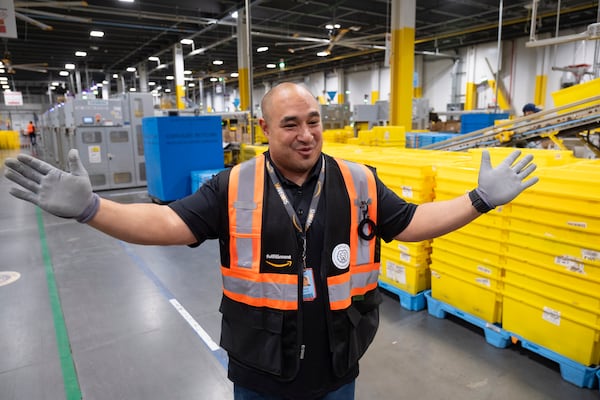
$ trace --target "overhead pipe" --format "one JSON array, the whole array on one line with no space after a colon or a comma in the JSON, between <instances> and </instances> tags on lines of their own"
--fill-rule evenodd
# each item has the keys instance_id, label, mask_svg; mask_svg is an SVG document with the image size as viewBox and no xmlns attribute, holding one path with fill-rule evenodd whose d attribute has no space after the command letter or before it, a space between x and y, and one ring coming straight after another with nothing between
<instances>
[{"instance_id":1,"label":"overhead pipe","mask_svg":"<svg viewBox=\"0 0 600 400\"><path fill-rule=\"evenodd\" d=\"M529 48L546 46L550 45L554 45L554 52L556 55L556 45L581 40L593 40L600 39L600 14L600 4L598 9L599 13L597 19L597 23L588 25L587 30L581 33L561 36L559 36L559 29L561 0L558 0L556 14L555 37L541 40L537 40L535 35L536 29L536 24L537 4L539 0L532 0L532 16L530 32L530 41L524 44Z\"/></svg>"},{"instance_id":2,"label":"overhead pipe","mask_svg":"<svg viewBox=\"0 0 600 400\"><path fill-rule=\"evenodd\" d=\"M27 8L15 7L16 11L27 14L40 15L38 16L48 17L51 19L65 21L69 21L85 23L92 23L92 18L86 18L55 13L37 10Z\"/></svg>"},{"instance_id":3,"label":"overhead pipe","mask_svg":"<svg viewBox=\"0 0 600 400\"><path fill-rule=\"evenodd\" d=\"M558 37L543 39L525 43L525 46L529 48L539 47L551 45L556 45L575 41L586 40L596 40L600 39L600 35L596 34L600 31L600 23L589 24L587 30L583 32L576 34L566 35Z\"/></svg>"},{"instance_id":4,"label":"overhead pipe","mask_svg":"<svg viewBox=\"0 0 600 400\"><path fill-rule=\"evenodd\" d=\"M67 9L76 6L86 6L89 4L85 1L49 1L41 2L37 1L33 2L29 1L30 2L24 1L16 1L14 4L15 8L18 7L44 7L63 8Z\"/></svg>"},{"instance_id":5,"label":"overhead pipe","mask_svg":"<svg viewBox=\"0 0 600 400\"><path fill-rule=\"evenodd\" d=\"M463 35L497 28L497 23L485 24L487 25L476 26L472 28L462 30L455 32L451 32L432 36L425 38L415 40L415 44L420 44L442 39L450 38ZM594 6L588 5L584 5L580 6L576 6L562 11L562 14L566 14L588 10ZM504 27L530 21L528 16L523 18L517 18L502 22ZM552 17L557 14L554 12L548 12L540 15L540 18Z\"/></svg>"},{"instance_id":6,"label":"overhead pipe","mask_svg":"<svg viewBox=\"0 0 600 400\"><path fill-rule=\"evenodd\" d=\"M15 11L15 17L31 24L43 30L48 31L53 30L53 27L45 24L27 16Z\"/></svg>"}]
</instances>

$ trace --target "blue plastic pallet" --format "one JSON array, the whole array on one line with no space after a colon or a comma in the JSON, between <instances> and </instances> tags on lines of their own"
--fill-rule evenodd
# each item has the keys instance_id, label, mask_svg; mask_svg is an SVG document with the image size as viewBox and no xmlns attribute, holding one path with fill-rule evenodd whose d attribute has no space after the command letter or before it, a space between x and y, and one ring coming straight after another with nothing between
<instances>
[{"instance_id":1,"label":"blue plastic pallet","mask_svg":"<svg viewBox=\"0 0 600 400\"><path fill-rule=\"evenodd\" d=\"M529 341L515 334L510 335L520 340L522 347L532 352L557 363L560 368L561 377L566 381L583 388L594 388L597 384L597 374L600 379L600 367L589 367L567 358L557 353Z\"/></svg>"},{"instance_id":2,"label":"blue plastic pallet","mask_svg":"<svg viewBox=\"0 0 600 400\"><path fill-rule=\"evenodd\" d=\"M487 322L482 319L469 314L454 307L448 304L435 299L431 297L431 289L424 292L427 301L428 313L437 318L445 318L447 313L454 315L470 323L483 329L487 343L499 348L507 348L511 343L511 335L506 331L497 325Z\"/></svg>"},{"instance_id":3,"label":"blue plastic pallet","mask_svg":"<svg viewBox=\"0 0 600 400\"><path fill-rule=\"evenodd\" d=\"M412 311L419 311L424 309L426 305L425 300L424 292L420 292L414 295L401 290L387 283L380 280L378 281L379 287L399 296L401 306L406 309Z\"/></svg>"},{"instance_id":4,"label":"blue plastic pallet","mask_svg":"<svg viewBox=\"0 0 600 400\"><path fill-rule=\"evenodd\" d=\"M510 332L503 329L499 326L485 321L462 311L450 305L431 297L431 289L424 292L427 301L428 311L430 315L439 318L445 318L447 312L454 315L484 330L486 341L493 346L500 348L506 348L512 344L512 338L516 338L521 342L521 346L526 349L545 358L555 362L559 365L561 376L564 380L582 388L595 388L600 377L600 367L589 367L576 362L550 350L529 341L516 334Z\"/></svg>"}]
</instances>

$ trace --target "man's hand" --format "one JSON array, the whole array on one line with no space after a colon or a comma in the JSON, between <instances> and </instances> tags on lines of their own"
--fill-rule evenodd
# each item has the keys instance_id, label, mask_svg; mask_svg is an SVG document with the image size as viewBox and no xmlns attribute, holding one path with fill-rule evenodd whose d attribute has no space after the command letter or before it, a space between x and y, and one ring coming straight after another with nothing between
<instances>
[{"instance_id":1,"label":"man's hand","mask_svg":"<svg viewBox=\"0 0 600 400\"><path fill-rule=\"evenodd\" d=\"M538 182L539 177L533 177L527 181L523 181L536 169L536 165L532 163L533 157L530 153L517 162L515 162L521 154L521 150L515 150L495 168L491 168L490 155L488 151L483 150L478 180L478 186L475 190L479 196L485 203L491 209L507 203L511 201L527 188Z\"/></svg>"},{"instance_id":2,"label":"man's hand","mask_svg":"<svg viewBox=\"0 0 600 400\"><path fill-rule=\"evenodd\" d=\"M16 197L31 202L46 211L57 216L67 218L75 218L80 222L88 222L97 212L99 205L99 198L93 191L87 172L82 164L77 149L70 149L68 156L68 160L71 173L65 172L47 163L25 154L18 155L17 159L9 158L5 161L5 176L23 188L11 188L10 193Z\"/></svg>"}]
</instances>

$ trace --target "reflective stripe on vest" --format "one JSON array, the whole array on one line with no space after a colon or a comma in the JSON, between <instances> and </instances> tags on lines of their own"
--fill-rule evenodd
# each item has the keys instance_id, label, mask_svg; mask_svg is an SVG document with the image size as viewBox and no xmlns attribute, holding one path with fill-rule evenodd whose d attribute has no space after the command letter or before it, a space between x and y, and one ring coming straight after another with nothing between
<instances>
[{"instance_id":1,"label":"reflective stripe on vest","mask_svg":"<svg viewBox=\"0 0 600 400\"><path fill-rule=\"evenodd\" d=\"M232 169L228 191L230 231L230 257L238 263L231 266L252 270L258 273L260 268L260 240L262 228L262 209L264 182L263 176L264 172L264 157L257 157L246 163L240 164Z\"/></svg>"},{"instance_id":2,"label":"reflective stripe on vest","mask_svg":"<svg viewBox=\"0 0 600 400\"><path fill-rule=\"evenodd\" d=\"M377 190L374 176L366 166L359 164L336 159L342 173L347 188L351 206L350 247L350 273L334 276L327 279L329 292L330 306L331 310L339 310L349 307L353 296L360 296L377 287L379 271L379 263L374 262L377 238L369 241L358 237L358 226L363 217L363 211L360 207L361 201L369 202L368 215L372 221L377 222Z\"/></svg>"},{"instance_id":3,"label":"reflective stripe on vest","mask_svg":"<svg viewBox=\"0 0 600 400\"><path fill-rule=\"evenodd\" d=\"M260 274L262 218L264 187L264 169L265 159L262 155L246 162L235 166L231 172L228 193L228 202L230 233L229 249L230 253L230 268L222 267L223 285L224 294L235 301L259 307L267 307L285 310L295 310L298 306L298 279L297 275L273 274Z\"/></svg>"}]
</instances>

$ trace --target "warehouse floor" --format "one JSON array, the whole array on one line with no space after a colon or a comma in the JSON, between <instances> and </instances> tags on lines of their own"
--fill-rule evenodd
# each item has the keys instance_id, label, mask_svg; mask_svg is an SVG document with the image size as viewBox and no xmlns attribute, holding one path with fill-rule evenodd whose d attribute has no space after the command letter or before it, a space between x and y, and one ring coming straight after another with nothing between
<instances>
[{"instance_id":1,"label":"warehouse floor","mask_svg":"<svg viewBox=\"0 0 600 400\"><path fill-rule=\"evenodd\" d=\"M232 386L227 378L223 350L211 346L218 341L220 328L220 287L218 247L214 240L197 248L140 246L123 243L73 221L54 217L8 195L9 181L2 176L0 183L0 394L1 400L77 399L79 395L85 400L232 399ZM455 318L439 319L430 316L426 310L414 312L403 309L394 295L386 295L382 304L380 329L370 349L362 360L356 398L360 400L373 399L503 399L598 399L598 390L580 388L563 380L556 365L517 347L498 349L487 343L481 331ZM99 193L118 202L149 201L143 188ZM10 284L8 271L19 272L20 278ZM1 151L0 159L15 155L14 151Z\"/></svg>"}]
</instances>

